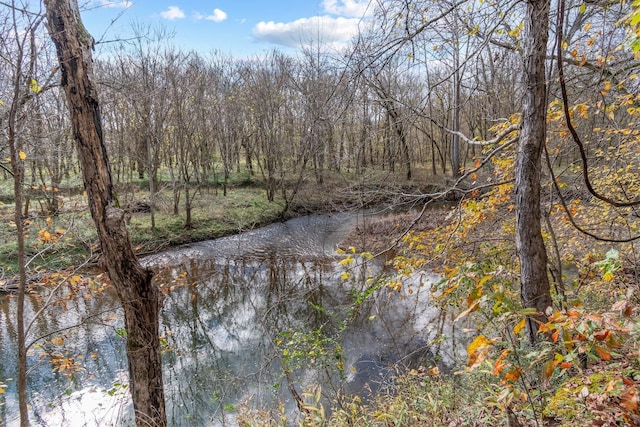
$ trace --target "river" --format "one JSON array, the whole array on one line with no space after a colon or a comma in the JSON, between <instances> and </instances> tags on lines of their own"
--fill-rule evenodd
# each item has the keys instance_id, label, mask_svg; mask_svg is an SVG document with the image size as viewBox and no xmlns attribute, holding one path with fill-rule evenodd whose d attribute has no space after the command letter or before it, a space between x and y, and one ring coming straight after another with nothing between
<instances>
[{"instance_id":1,"label":"river","mask_svg":"<svg viewBox=\"0 0 640 427\"><path fill-rule=\"evenodd\" d=\"M365 399L390 382L398 367L429 366L438 358L442 368L457 357L455 342L437 339L448 333L442 315L429 304L429 284L436 278L425 272L406 280L400 293L383 284L383 278L391 273L382 260L370 260L351 254L349 262L335 250L351 229L386 213L362 212L302 217L233 236L181 246L143 259L143 263L156 271L156 279L165 294L160 318L168 418L171 426L233 426L246 408L281 408L291 422L296 420L297 408L292 392L302 396L319 384L327 411L336 395L356 394ZM121 311L111 291L96 277L63 286L57 291L54 304L45 305L50 287L42 290L27 300L27 320L42 308L30 331L29 339L36 342L29 351L29 396L32 423L44 426L117 426L132 425ZM0 425L18 426L15 380L15 299L5 298L0 304L0 383L6 383L5 393L0 394Z\"/></svg>"}]
</instances>

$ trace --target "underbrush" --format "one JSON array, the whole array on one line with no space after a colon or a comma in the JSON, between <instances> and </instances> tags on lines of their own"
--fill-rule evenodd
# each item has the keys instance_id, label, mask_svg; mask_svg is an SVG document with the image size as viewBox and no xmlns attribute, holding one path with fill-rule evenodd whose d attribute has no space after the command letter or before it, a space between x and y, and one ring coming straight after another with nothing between
<instances>
[{"instance_id":1,"label":"underbrush","mask_svg":"<svg viewBox=\"0 0 640 427\"><path fill-rule=\"evenodd\" d=\"M509 216L512 188L502 188L481 198L466 201L458 208L440 214L440 223L434 226L428 219L404 237L402 247L396 250L392 262L397 274L387 283L395 292L408 286L402 280L426 269L439 272L443 279L432 287L432 303L472 336L467 345L467 358L450 374L442 375L432 365L401 372L390 385L365 403L359 397L337 396L323 405L319 389L306 394L299 424L307 426L523 426L565 426L586 425L607 426L640 425L640 324L638 266L634 243L595 242L573 230L561 211L553 211L543 233L550 253L557 253L549 261L554 303L541 323L529 323L536 310L522 308L519 291L519 267L514 244L514 228ZM384 240L385 245L396 238L390 235L404 230L409 217L396 216L370 225L358 235L351 236L350 244L358 244L365 237ZM287 425L283 415L244 409L239 415L244 425ZM587 215L592 206L575 203L577 215ZM536 343L531 343L529 328L537 330Z\"/></svg>"},{"instance_id":2,"label":"underbrush","mask_svg":"<svg viewBox=\"0 0 640 427\"><path fill-rule=\"evenodd\" d=\"M258 410L244 405L238 408L238 424L244 427L255 426L259 427L292 425L296 423L302 426L314 427L327 426L363 426L486 426L501 425L504 419L499 409L484 402L487 395L482 383L472 376L444 376L438 373L436 369L420 369L399 373L395 380L370 400L365 402L359 396L341 396L329 405L320 404L322 390L315 388L303 394L304 403L303 416L298 420L291 420L281 411Z\"/></svg>"}]
</instances>

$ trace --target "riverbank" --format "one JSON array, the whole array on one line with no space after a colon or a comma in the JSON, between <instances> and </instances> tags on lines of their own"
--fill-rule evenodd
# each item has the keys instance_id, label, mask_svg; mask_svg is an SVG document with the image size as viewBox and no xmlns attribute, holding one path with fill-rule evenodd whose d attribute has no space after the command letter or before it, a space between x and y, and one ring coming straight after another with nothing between
<instances>
[{"instance_id":1,"label":"riverbank","mask_svg":"<svg viewBox=\"0 0 640 427\"><path fill-rule=\"evenodd\" d=\"M160 191L156 194L153 223L150 212L149 196L145 180L118 188L118 196L122 207L128 210L128 231L137 254L144 256L178 245L217 238L250 230L275 222L307 214L347 211L382 205L404 205L406 209L420 202L422 196L443 187L445 178L417 173L412 181L406 181L401 175L380 171L356 178L347 174L327 173L322 184L310 178L303 181L294 198L292 187L269 202L260 182L243 177L230 181L225 195L221 186L208 186L199 188L191 206L191 224L188 228L183 196L177 203L169 185L159 185ZM55 215L46 214L47 201L33 197L26 213L26 255L30 273L52 271L80 266L93 266L99 261L100 251L93 223L87 208L85 196L73 185L57 194L58 210ZM14 208L8 195L4 195L5 204L0 206L0 260L4 268L1 280L6 287L17 272L17 253L16 228L13 220Z\"/></svg>"}]
</instances>

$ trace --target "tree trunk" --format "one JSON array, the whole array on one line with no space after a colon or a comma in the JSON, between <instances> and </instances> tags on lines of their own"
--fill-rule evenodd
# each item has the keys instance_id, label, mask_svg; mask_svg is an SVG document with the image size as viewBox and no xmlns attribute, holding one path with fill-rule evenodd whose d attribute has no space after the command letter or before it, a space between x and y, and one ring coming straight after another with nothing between
<instances>
[{"instance_id":1,"label":"tree trunk","mask_svg":"<svg viewBox=\"0 0 640 427\"><path fill-rule=\"evenodd\" d=\"M20 156L21 146L16 133L18 111L21 103L20 94L22 80L20 76L22 69L22 54L18 60L16 73L14 79L14 96L8 116L8 142L11 158L11 168L13 173L15 206L14 213L14 221L16 225L18 252L19 280L17 302L17 318L18 374L17 386L18 392L18 401L21 427L27 427L29 423L26 385L27 387L27 353L25 323L26 266L25 251L25 225L22 210L23 203L24 167L24 161Z\"/></svg>"},{"instance_id":2,"label":"tree trunk","mask_svg":"<svg viewBox=\"0 0 640 427\"><path fill-rule=\"evenodd\" d=\"M166 418L162 376L159 331L160 292L151 282L152 276L150 271L143 269L134 253L125 224L124 211L113 206L112 179L103 138L101 116L96 90L91 80L93 76L91 51L93 40L80 21L77 0L44 0L47 11L48 29L56 47L62 74L61 84L64 89L71 113L72 126L90 209L101 245L104 265L115 288L124 310L127 335L127 351L131 390L137 426L166 426Z\"/></svg>"},{"instance_id":3,"label":"tree trunk","mask_svg":"<svg viewBox=\"0 0 640 427\"><path fill-rule=\"evenodd\" d=\"M456 19L453 61L454 63L453 86L453 130L457 133L453 133L451 154L452 158L452 173L454 178L457 178L461 176L460 163L460 140L459 135L460 129L461 89L460 48L458 36L457 20Z\"/></svg>"},{"instance_id":4,"label":"tree trunk","mask_svg":"<svg viewBox=\"0 0 640 427\"><path fill-rule=\"evenodd\" d=\"M549 0L528 0L525 23L527 34L524 39L524 82L525 90L522 108L522 126L518 149L516 164L516 245L520 262L521 284L521 297L525 308L535 308L539 314L528 319L528 329L531 342L535 342L538 329L538 323L546 320L545 311L552 303L547 272L547 256L541 231L541 204L540 195L541 155L546 139L546 98L545 65L546 48L548 36Z\"/></svg>"}]
</instances>

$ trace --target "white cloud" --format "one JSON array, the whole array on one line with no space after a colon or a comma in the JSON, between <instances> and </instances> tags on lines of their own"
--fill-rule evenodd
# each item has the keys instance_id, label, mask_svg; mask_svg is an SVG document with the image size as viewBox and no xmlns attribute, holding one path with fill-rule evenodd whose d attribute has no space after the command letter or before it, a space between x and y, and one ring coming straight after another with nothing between
<instances>
[{"instance_id":1,"label":"white cloud","mask_svg":"<svg viewBox=\"0 0 640 427\"><path fill-rule=\"evenodd\" d=\"M181 19L185 18L185 14L179 7L175 6L169 6L168 10L160 13L160 16L165 19L172 20L177 19Z\"/></svg>"},{"instance_id":2,"label":"white cloud","mask_svg":"<svg viewBox=\"0 0 640 427\"><path fill-rule=\"evenodd\" d=\"M371 0L323 0L322 4L325 11L330 14L350 17L361 18L373 12L373 7L369 6Z\"/></svg>"},{"instance_id":3,"label":"white cloud","mask_svg":"<svg viewBox=\"0 0 640 427\"><path fill-rule=\"evenodd\" d=\"M216 22L221 22L227 19L227 13L221 10L216 8L211 15L204 15L200 13L196 12L195 17L196 20L208 20Z\"/></svg>"},{"instance_id":4,"label":"white cloud","mask_svg":"<svg viewBox=\"0 0 640 427\"><path fill-rule=\"evenodd\" d=\"M287 23L277 23L272 21L266 22L259 22L253 29L252 34L254 39L290 47L296 47L307 46L316 43L334 45L346 42L352 38L357 32L360 19L356 18L333 17L329 16L314 16L316 17L303 18Z\"/></svg>"}]
</instances>

